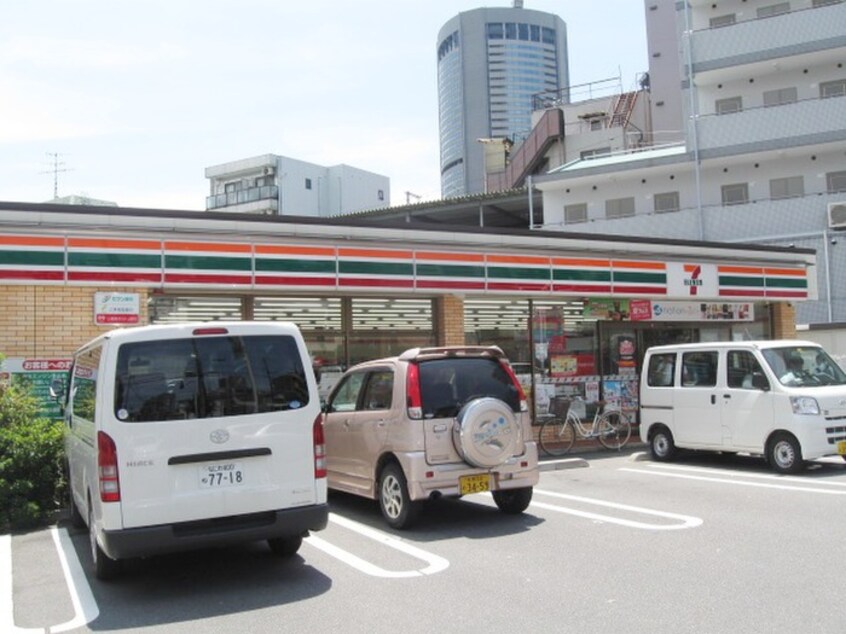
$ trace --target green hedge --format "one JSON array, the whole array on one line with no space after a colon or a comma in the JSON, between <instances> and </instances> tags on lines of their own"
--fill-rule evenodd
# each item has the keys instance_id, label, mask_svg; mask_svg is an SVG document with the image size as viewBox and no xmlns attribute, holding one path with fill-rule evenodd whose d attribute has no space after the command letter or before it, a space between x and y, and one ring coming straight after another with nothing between
<instances>
[{"instance_id":1,"label":"green hedge","mask_svg":"<svg viewBox=\"0 0 846 634\"><path fill-rule=\"evenodd\" d=\"M0 387L0 530L5 532L11 529L29 528L45 524L62 505L65 489L63 470L64 455L63 438L63 426L61 422L37 417L38 406L36 400L16 387Z\"/></svg>"}]
</instances>

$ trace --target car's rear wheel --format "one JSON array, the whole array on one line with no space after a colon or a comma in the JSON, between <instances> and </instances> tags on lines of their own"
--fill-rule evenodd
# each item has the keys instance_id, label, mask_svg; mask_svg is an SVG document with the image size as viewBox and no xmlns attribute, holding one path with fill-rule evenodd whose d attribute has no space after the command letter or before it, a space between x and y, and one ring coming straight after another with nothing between
<instances>
[{"instance_id":1,"label":"car's rear wheel","mask_svg":"<svg viewBox=\"0 0 846 634\"><path fill-rule=\"evenodd\" d=\"M651 434L650 441L650 452L654 460L659 461L670 461L675 457L676 449L672 434L668 429L662 426L657 429Z\"/></svg>"},{"instance_id":2,"label":"car's rear wheel","mask_svg":"<svg viewBox=\"0 0 846 634\"><path fill-rule=\"evenodd\" d=\"M524 512L528 507L532 499L533 487L525 487L514 489L492 491L492 496L497 506L503 513L510 514L519 514Z\"/></svg>"},{"instance_id":3,"label":"car's rear wheel","mask_svg":"<svg viewBox=\"0 0 846 634\"><path fill-rule=\"evenodd\" d=\"M268 544L273 554L282 557L290 557L297 553L302 543L302 536L292 536L294 537L278 538L274 538L268 539Z\"/></svg>"},{"instance_id":4,"label":"car's rear wheel","mask_svg":"<svg viewBox=\"0 0 846 634\"><path fill-rule=\"evenodd\" d=\"M801 450L798 442L793 436L786 433L781 433L773 437L768 446L767 458L770 465L776 472L783 474L794 474L800 472L804 466Z\"/></svg>"},{"instance_id":5,"label":"car's rear wheel","mask_svg":"<svg viewBox=\"0 0 846 634\"><path fill-rule=\"evenodd\" d=\"M407 481L400 465L393 462L384 467L379 477L379 498L380 508L384 518L389 525L396 529L407 528L416 520L420 510L421 502L411 500L408 491Z\"/></svg>"},{"instance_id":6,"label":"car's rear wheel","mask_svg":"<svg viewBox=\"0 0 846 634\"><path fill-rule=\"evenodd\" d=\"M89 540L94 571L96 578L102 580L108 580L113 579L121 572L121 562L107 556L100 547L97 541L92 508L89 503L88 525L89 533Z\"/></svg>"}]
</instances>

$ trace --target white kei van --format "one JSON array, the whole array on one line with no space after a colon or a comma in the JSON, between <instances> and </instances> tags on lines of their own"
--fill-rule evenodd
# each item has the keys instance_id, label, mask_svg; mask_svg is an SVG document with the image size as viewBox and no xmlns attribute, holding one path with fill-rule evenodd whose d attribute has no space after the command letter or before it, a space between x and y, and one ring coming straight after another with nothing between
<instances>
[{"instance_id":1,"label":"white kei van","mask_svg":"<svg viewBox=\"0 0 846 634\"><path fill-rule=\"evenodd\" d=\"M652 347L645 353L640 388L641 440L648 444L653 458L660 461L672 460L677 448L749 453L763 456L774 470L780 473L794 473L803 469L804 461L837 454L846 459L846 374L818 344L795 340L772 340L689 344Z\"/></svg>"},{"instance_id":2,"label":"white kei van","mask_svg":"<svg viewBox=\"0 0 846 634\"><path fill-rule=\"evenodd\" d=\"M303 339L295 324L274 322L215 322L207 324L162 325L114 330L81 347L74 355L65 411L67 459L73 524L88 526L95 575L107 579L117 574L122 559L255 540L267 540L274 554L293 556L307 531L324 529L328 516L322 422L317 386Z\"/></svg>"}]
</instances>

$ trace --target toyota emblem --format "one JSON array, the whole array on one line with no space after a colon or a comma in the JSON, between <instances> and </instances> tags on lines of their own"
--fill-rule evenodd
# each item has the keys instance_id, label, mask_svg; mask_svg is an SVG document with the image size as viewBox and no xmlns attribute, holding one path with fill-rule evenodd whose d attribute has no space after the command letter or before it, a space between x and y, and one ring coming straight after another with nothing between
<instances>
[{"instance_id":1,"label":"toyota emblem","mask_svg":"<svg viewBox=\"0 0 846 634\"><path fill-rule=\"evenodd\" d=\"M212 431L209 436L211 441L216 444L222 444L228 441L230 436L228 432L224 429L217 429L219 430Z\"/></svg>"}]
</instances>

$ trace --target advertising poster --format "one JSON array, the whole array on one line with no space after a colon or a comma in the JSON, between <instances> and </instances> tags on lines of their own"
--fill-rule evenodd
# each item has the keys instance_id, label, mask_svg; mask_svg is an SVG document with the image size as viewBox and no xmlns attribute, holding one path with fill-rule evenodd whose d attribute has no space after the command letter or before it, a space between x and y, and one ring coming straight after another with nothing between
<instances>
[{"instance_id":1,"label":"advertising poster","mask_svg":"<svg viewBox=\"0 0 846 634\"><path fill-rule=\"evenodd\" d=\"M604 399L610 405L618 407L627 415L631 421L636 420L634 416L638 407L638 383L637 379L625 379L623 380L607 380L603 382Z\"/></svg>"},{"instance_id":2,"label":"advertising poster","mask_svg":"<svg viewBox=\"0 0 846 634\"><path fill-rule=\"evenodd\" d=\"M121 324L138 324L140 320L140 293L96 292L94 303L94 317L96 325Z\"/></svg>"},{"instance_id":3,"label":"advertising poster","mask_svg":"<svg viewBox=\"0 0 846 634\"><path fill-rule=\"evenodd\" d=\"M39 416L59 420L62 416L58 403L50 396L50 386L53 380L58 379L65 382L72 363L72 359L6 358L0 367L0 377L6 383L21 388L28 389L31 395L36 398L39 403Z\"/></svg>"}]
</instances>

